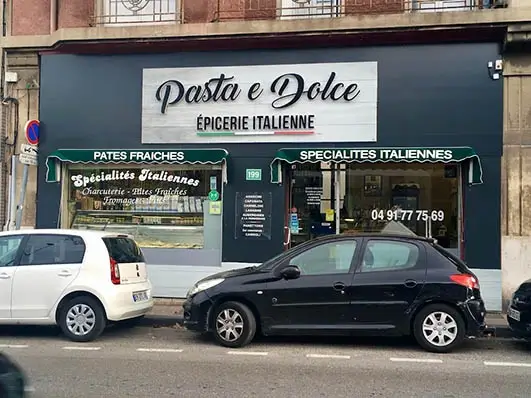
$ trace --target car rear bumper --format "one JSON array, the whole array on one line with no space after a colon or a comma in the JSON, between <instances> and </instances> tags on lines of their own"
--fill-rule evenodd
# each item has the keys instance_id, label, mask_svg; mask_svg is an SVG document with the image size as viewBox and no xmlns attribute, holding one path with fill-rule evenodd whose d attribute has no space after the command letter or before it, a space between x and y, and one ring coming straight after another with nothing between
<instances>
[{"instance_id":1,"label":"car rear bumper","mask_svg":"<svg viewBox=\"0 0 531 398\"><path fill-rule=\"evenodd\" d=\"M460 305L460 307L465 317L465 321L467 325L466 335L469 337L478 337L482 336L486 328L485 318L486 314L486 309L484 303L482 299L470 299Z\"/></svg>"},{"instance_id":2,"label":"car rear bumper","mask_svg":"<svg viewBox=\"0 0 531 398\"><path fill-rule=\"evenodd\" d=\"M150 312L154 305L154 301L152 295L152 286L150 282L148 282L117 286L113 295L109 297L106 297L106 308L107 318L111 321L120 321L145 315ZM133 292L147 291L148 299L135 302L133 299Z\"/></svg>"},{"instance_id":3,"label":"car rear bumper","mask_svg":"<svg viewBox=\"0 0 531 398\"><path fill-rule=\"evenodd\" d=\"M190 331L199 332L207 332L209 327L208 320L213 303L205 292L199 292L199 293L190 298L190 297L186 299L182 306L183 308L183 326Z\"/></svg>"}]
</instances>

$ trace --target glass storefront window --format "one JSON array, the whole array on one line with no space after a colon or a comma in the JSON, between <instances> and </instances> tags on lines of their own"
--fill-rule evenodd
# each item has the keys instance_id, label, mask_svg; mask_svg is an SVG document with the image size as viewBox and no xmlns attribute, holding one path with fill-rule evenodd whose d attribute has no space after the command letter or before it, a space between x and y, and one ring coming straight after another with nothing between
<instances>
[{"instance_id":1,"label":"glass storefront window","mask_svg":"<svg viewBox=\"0 0 531 398\"><path fill-rule=\"evenodd\" d=\"M459 214L459 165L437 164L390 164L368 165L350 164L342 177L345 190L341 205L341 232L379 232L385 229L397 231L403 226L418 236L431 236L437 239L440 245L446 248L458 248L459 244L458 222Z\"/></svg>"},{"instance_id":2,"label":"glass storefront window","mask_svg":"<svg viewBox=\"0 0 531 398\"><path fill-rule=\"evenodd\" d=\"M63 194L67 202L62 215L62 226L69 228L93 229L132 234L142 248L152 248L219 249L221 244L221 225L222 175L221 168L213 166L167 165L150 166L146 165L110 165L71 165L66 172L67 185ZM218 193L217 206L213 206L209 199L209 192L214 190Z\"/></svg>"},{"instance_id":3,"label":"glass storefront window","mask_svg":"<svg viewBox=\"0 0 531 398\"><path fill-rule=\"evenodd\" d=\"M298 164L291 169L291 188L290 219L297 215L297 229L291 233L292 245L296 244L320 235L336 233L335 222L339 219L339 233L384 232L410 234L435 237L440 245L458 254L460 238L459 234L460 216L460 166L456 164L430 163L426 164L420 163L332 164L323 162L314 164ZM339 208L339 218L334 212ZM339 186L334 188L337 177Z\"/></svg>"}]
</instances>

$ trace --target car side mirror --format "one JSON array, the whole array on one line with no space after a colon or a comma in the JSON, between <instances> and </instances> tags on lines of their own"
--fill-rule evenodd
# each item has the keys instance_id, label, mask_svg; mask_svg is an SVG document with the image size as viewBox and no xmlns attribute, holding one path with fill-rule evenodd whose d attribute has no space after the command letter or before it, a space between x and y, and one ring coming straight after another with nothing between
<instances>
[{"instance_id":1,"label":"car side mirror","mask_svg":"<svg viewBox=\"0 0 531 398\"><path fill-rule=\"evenodd\" d=\"M298 266L294 265L290 265L281 270L280 274L282 278L286 279L287 280L296 279L300 277L301 273L300 269Z\"/></svg>"}]
</instances>

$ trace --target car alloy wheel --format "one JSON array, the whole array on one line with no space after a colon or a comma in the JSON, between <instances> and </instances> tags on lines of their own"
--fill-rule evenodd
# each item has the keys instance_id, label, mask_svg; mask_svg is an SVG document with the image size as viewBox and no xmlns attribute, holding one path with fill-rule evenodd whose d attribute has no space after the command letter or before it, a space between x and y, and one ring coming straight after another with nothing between
<instances>
[{"instance_id":1,"label":"car alloy wheel","mask_svg":"<svg viewBox=\"0 0 531 398\"><path fill-rule=\"evenodd\" d=\"M77 336L84 336L90 333L93 329L96 323L96 317L95 313L92 308L85 304L80 303L73 306L67 311L66 320L66 325L69 331L73 334Z\"/></svg>"},{"instance_id":2,"label":"car alloy wheel","mask_svg":"<svg viewBox=\"0 0 531 398\"><path fill-rule=\"evenodd\" d=\"M233 342L237 340L242 336L244 329L244 322L241 314L233 309L225 309L218 314L216 321L216 330L220 338L228 342Z\"/></svg>"},{"instance_id":3,"label":"car alloy wheel","mask_svg":"<svg viewBox=\"0 0 531 398\"><path fill-rule=\"evenodd\" d=\"M447 346L454 342L458 334L458 327L457 323L451 315L443 311L438 311L429 314L423 321L422 330L423 334L427 341L436 346L443 347Z\"/></svg>"},{"instance_id":4,"label":"car alloy wheel","mask_svg":"<svg viewBox=\"0 0 531 398\"><path fill-rule=\"evenodd\" d=\"M428 351L438 353L444 353L449 352L462 343L466 336L466 324L459 310L450 305L438 303L428 305L420 310L415 317L412 330L416 340L422 348Z\"/></svg>"},{"instance_id":5,"label":"car alloy wheel","mask_svg":"<svg viewBox=\"0 0 531 398\"><path fill-rule=\"evenodd\" d=\"M233 301L229 301L220 304L213 312L210 325L209 330L214 332L214 335L219 344L226 347L237 348L245 346L249 344L255 336L257 329L257 320L249 307L241 302Z\"/></svg>"}]
</instances>

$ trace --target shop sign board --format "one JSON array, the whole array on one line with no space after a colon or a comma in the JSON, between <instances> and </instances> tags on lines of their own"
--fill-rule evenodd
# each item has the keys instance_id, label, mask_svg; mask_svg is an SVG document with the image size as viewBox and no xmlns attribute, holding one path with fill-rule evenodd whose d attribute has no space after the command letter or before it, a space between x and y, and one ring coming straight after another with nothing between
<instances>
[{"instance_id":1,"label":"shop sign board","mask_svg":"<svg viewBox=\"0 0 531 398\"><path fill-rule=\"evenodd\" d=\"M172 68L148 68L143 70L142 95L142 143L228 143L315 142L375 142L377 138L377 62L342 62L281 65L261 65Z\"/></svg>"}]
</instances>

